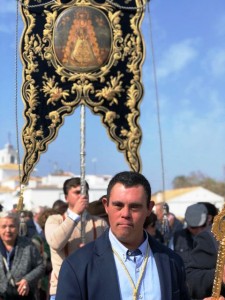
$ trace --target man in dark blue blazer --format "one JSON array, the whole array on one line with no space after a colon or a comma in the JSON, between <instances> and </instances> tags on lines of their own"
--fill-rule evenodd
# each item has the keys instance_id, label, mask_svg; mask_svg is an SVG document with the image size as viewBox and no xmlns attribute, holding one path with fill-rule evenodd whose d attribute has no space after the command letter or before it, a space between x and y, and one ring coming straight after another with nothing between
<instances>
[{"instance_id":1,"label":"man in dark blue blazer","mask_svg":"<svg viewBox=\"0 0 225 300\"><path fill-rule=\"evenodd\" d=\"M105 232L101 237L79 249L67 258L62 265L59 276L56 300L135 300L139 299L156 300L190 300L187 289L184 266L181 258L171 250L158 242L143 230L143 225L146 218L151 212L155 202L150 201L151 197L151 188L149 183L145 177L137 172L126 171L117 174L111 179L107 191L107 197L103 199L104 206L109 218L110 229Z\"/></svg>"}]
</instances>

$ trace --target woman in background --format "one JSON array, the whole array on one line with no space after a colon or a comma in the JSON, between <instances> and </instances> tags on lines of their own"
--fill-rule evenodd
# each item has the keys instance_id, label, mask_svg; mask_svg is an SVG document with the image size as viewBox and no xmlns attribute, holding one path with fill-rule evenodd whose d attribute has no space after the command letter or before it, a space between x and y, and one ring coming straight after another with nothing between
<instances>
[{"instance_id":1,"label":"woman in background","mask_svg":"<svg viewBox=\"0 0 225 300\"><path fill-rule=\"evenodd\" d=\"M38 281L42 276L44 272L44 266L43 261L39 252L32 242L26 237L18 236L19 228L19 218L16 213L8 212L1 212L0 215L0 299L9 300L34 300Z\"/></svg>"}]
</instances>

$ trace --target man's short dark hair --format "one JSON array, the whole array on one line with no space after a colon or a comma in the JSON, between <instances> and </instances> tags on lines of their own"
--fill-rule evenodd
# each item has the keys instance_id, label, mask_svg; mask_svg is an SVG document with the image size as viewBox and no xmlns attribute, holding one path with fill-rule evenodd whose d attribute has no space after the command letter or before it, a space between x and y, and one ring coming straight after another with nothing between
<instances>
[{"instance_id":1,"label":"man's short dark hair","mask_svg":"<svg viewBox=\"0 0 225 300\"><path fill-rule=\"evenodd\" d=\"M143 186L144 189L146 194L147 201L147 205L151 204L150 203L151 195L151 187L149 181L140 173L132 171L124 171L115 175L110 181L108 185L107 192L107 198L109 202L109 199L111 191L115 184L120 183L126 187L127 188L136 186L140 185Z\"/></svg>"},{"instance_id":2,"label":"man's short dark hair","mask_svg":"<svg viewBox=\"0 0 225 300\"><path fill-rule=\"evenodd\" d=\"M68 179L64 182L63 189L64 195L67 195L69 190L73 187L76 187L81 185L81 181L80 177L75 177ZM89 186L87 182L85 180L86 185L86 189L87 191L89 190Z\"/></svg>"}]
</instances>

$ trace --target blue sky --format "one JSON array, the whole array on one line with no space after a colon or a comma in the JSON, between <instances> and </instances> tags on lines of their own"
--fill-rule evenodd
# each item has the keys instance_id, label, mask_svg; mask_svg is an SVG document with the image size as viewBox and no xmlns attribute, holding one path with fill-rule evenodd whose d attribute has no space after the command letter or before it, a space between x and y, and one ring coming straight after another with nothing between
<instances>
[{"instance_id":1,"label":"blue sky","mask_svg":"<svg viewBox=\"0 0 225 300\"><path fill-rule=\"evenodd\" d=\"M152 28L159 100L165 174L165 189L171 188L171 183L175 176L188 175L193 171L199 171L217 180L225 180L225 78L225 2L220 0L187 0L177 1L151 0L150 5ZM150 31L149 14L147 9L142 26L142 30L146 47L146 57L143 69L143 81L145 92L140 108L141 112L140 123L143 135L140 151L142 162L142 172L150 181L154 192L162 188L162 176L156 104L156 95L153 77L152 55L150 39ZM1 67L0 78L1 102L0 119L0 149L8 142L9 136L12 144L16 147L15 112L15 44L16 0L0 0L0 63ZM112 175L120 171L130 169L123 154L117 151L115 143L110 140L98 116L93 115L87 108L86 115L86 174L108 174ZM46 153L42 154L41 158L36 167L38 175L45 175L56 168L72 171L79 175L80 169L80 112L78 108L73 115L67 118L56 140L50 144ZM21 67L19 64L18 75L19 129L20 135L23 125L23 105L20 96L21 74ZM24 25L20 18L19 23L20 33ZM23 150L21 145L20 150L22 155Z\"/></svg>"}]
</instances>

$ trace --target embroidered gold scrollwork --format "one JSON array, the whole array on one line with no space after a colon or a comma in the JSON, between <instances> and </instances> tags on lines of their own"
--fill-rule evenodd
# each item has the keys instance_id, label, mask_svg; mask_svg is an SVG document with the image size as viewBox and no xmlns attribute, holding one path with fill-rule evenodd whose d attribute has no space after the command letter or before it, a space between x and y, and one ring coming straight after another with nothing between
<instances>
[{"instance_id":1,"label":"embroidered gold scrollwork","mask_svg":"<svg viewBox=\"0 0 225 300\"><path fill-rule=\"evenodd\" d=\"M35 7L36 0L25 0L25 6L20 7L25 26L21 43L21 56L23 64L23 74L22 95L25 106L24 114L26 121L22 133L25 152L23 163L23 183L27 182L30 174L40 157L41 153L46 151L48 144L56 138L59 129L62 125L65 117L71 114L81 102L86 104L94 113L99 115L111 139L116 142L118 149L123 152L131 168L136 171L140 171L141 165L138 151L141 139L141 130L139 124L139 104L142 98L143 88L141 81L141 68L144 58L144 46L140 30L140 26L143 16L143 10L129 11L119 7L108 1L101 3L85 0L74 0L64 3L59 0L49 3L41 7ZM136 0L129 0L129 7L143 7L142 1Z\"/></svg>"}]
</instances>

